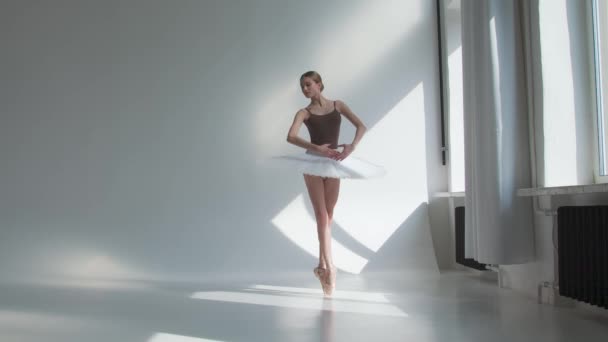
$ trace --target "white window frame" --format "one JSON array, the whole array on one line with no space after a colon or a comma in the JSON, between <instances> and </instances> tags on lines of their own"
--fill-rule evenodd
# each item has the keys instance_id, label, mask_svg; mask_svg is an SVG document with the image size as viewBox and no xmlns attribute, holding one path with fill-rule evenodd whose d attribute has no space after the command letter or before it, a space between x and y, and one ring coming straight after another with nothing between
<instances>
[{"instance_id":1,"label":"white window frame","mask_svg":"<svg viewBox=\"0 0 608 342\"><path fill-rule=\"evenodd\" d=\"M594 158L593 156L594 164L594 177L595 183L608 183L608 170L602 170L601 162L602 158L608 158L608 151L604 151L604 144L599 140L607 139L606 135L608 127L603 127L604 123L601 117L603 114L599 112L602 104L605 111L608 104L608 98L602 99L600 85L601 79L598 80L597 57L598 51L598 47L596 43L596 31L597 33L596 18L597 0L592 0L588 2L589 34L588 33L590 52L590 71L591 89L594 90L591 95L593 111L592 112L593 118ZM600 128L604 129L604 137L600 139ZM606 160L603 165L607 165ZM603 57L608 59L608 56ZM604 171L604 176L601 171Z\"/></svg>"}]
</instances>

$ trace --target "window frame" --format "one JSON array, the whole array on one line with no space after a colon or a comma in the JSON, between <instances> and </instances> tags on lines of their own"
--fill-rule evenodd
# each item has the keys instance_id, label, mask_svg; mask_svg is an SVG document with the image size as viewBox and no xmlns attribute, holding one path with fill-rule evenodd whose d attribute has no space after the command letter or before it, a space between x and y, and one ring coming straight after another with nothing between
<instances>
[{"instance_id":1,"label":"window frame","mask_svg":"<svg viewBox=\"0 0 608 342\"><path fill-rule=\"evenodd\" d=\"M592 105L593 138L594 144L593 159L594 179L595 183L608 183L608 169L603 169L607 162L607 151L604 150L605 146L604 139L606 139L606 127L604 126L603 113L606 109L608 99L602 98L602 89L600 69L597 68L597 64L599 52L599 44L596 39L598 27L597 18L597 12L598 0L590 0L587 7L589 22L588 28L589 30L589 60L590 68L589 68L591 87L594 91L591 92ZM603 130L603 137L600 136L600 130Z\"/></svg>"}]
</instances>

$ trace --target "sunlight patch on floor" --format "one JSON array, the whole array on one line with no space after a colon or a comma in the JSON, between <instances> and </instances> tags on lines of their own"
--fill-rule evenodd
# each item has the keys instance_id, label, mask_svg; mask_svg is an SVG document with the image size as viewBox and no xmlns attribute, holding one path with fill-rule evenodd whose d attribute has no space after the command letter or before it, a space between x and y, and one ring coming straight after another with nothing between
<instances>
[{"instance_id":1,"label":"sunlight patch on floor","mask_svg":"<svg viewBox=\"0 0 608 342\"><path fill-rule=\"evenodd\" d=\"M389 303L378 303L374 301L382 298L382 294L368 294L364 292L350 291L344 292L339 290L335 291L332 298L325 298L320 289L309 289L282 287L275 287L260 285L255 285L241 292L231 291L204 291L192 293L191 298L195 299L236 303L269 306L299 309L320 310L329 310L335 312L344 312L383 316L408 317L408 315L395 306ZM256 292L249 292L252 290L259 290Z\"/></svg>"}]
</instances>

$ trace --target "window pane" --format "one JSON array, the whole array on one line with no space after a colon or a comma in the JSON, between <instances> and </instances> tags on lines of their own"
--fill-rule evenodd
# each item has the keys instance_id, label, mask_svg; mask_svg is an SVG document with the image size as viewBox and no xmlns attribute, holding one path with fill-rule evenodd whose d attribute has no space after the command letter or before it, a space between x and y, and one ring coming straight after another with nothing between
<instances>
[{"instance_id":1,"label":"window pane","mask_svg":"<svg viewBox=\"0 0 608 342\"><path fill-rule=\"evenodd\" d=\"M449 91L449 150L448 159L450 168L450 185L449 190L452 192L460 192L465 191L465 171L464 148L463 94L462 62L461 43L461 0L444 0L445 24L448 65L447 71L449 83L448 87Z\"/></svg>"}]
</instances>

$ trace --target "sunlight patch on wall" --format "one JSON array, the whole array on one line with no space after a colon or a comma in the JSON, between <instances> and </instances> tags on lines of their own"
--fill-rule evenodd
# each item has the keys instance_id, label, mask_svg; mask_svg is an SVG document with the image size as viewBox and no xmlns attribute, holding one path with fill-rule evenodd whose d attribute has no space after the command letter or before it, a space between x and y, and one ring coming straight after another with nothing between
<instances>
[{"instance_id":1,"label":"sunlight patch on wall","mask_svg":"<svg viewBox=\"0 0 608 342\"><path fill-rule=\"evenodd\" d=\"M390 237L421 204L428 202L425 111L424 106L424 95L422 84L419 84L395 106L375 125L370 129L353 155L383 166L387 169L387 174L384 178L359 181L342 181L339 200L334 215L335 221L355 239L376 253Z\"/></svg>"},{"instance_id":2,"label":"sunlight patch on wall","mask_svg":"<svg viewBox=\"0 0 608 342\"><path fill-rule=\"evenodd\" d=\"M341 184L340 197L334 213L334 222L353 238L373 252L377 252L393 234L422 203L428 202L424 97L422 84L419 84L375 125L371 127L359 147L353 155L384 166L388 173L384 178L367 180L344 180ZM310 200L301 193L272 219L272 223L288 238L311 255L318 258L318 243L314 215L307 207L305 202ZM368 261L333 239L332 244L335 266L348 272L360 273ZM419 247L434 250L430 238L422 239Z\"/></svg>"},{"instance_id":3,"label":"sunlight patch on wall","mask_svg":"<svg viewBox=\"0 0 608 342\"><path fill-rule=\"evenodd\" d=\"M323 39L316 49L311 51L311 60L319 61L319 71L332 70L326 80L336 89L344 89L353 83L353 71L360 75L367 73L373 67L396 46L409 33L419 24L422 18L422 6L421 1L384 0L380 6L374 1L367 2L348 18L346 22L335 25L336 29L330 31L323 35ZM335 49L338 41L340 48Z\"/></svg>"},{"instance_id":4,"label":"sunlight patch on wall","mask_svg":"<svg viewBox=\"0 0 608 342\"><path fill-rule=\"evenodd\" d=\"M334 20L333 29L320 35L320 44L305 49L310 56L310 64L321 74L325 83L332 86L325 93L331 92L335 94L347 92L347 88L357 83L357 75L365 75L366 71L375 66L409 33L422 21L422 0L410 1L391 0L383 2L382 7L371 0L358 8L347 8L353 15L348 15L344 21ZM260 105L255 114L256 150L262 159L296 149L288 144L281 143L285 140L289 126L297 110L301 107L303 96L299 90L298 81L300 74L308 70L309 66L304 70L300 70L298 74L288 75L274 87L269 84L268 96L265 102ZM356 53L356 57L348 55ZM339 48L335 47L339 42Z\"/></svg>"},{"instance_id":5,"label":"sunlight patch on wall","mask_svg":"<svg viewBox=\"0 0 608 342\"><path fill-rule=\"evenodd\" d=\"M311 255L318 257L319 251L319 243L317 238L316 223L314 218L314 214L310 213L306 206L305 202L309 198L304 198L304 194L300 194L279 213L271 222L287 237L295 244ZM332 250L335 260L336 266L348 272L359 273L367 263L366 259L354 253L334 239L332 239Z\"/></svg>"}]
</instances>

